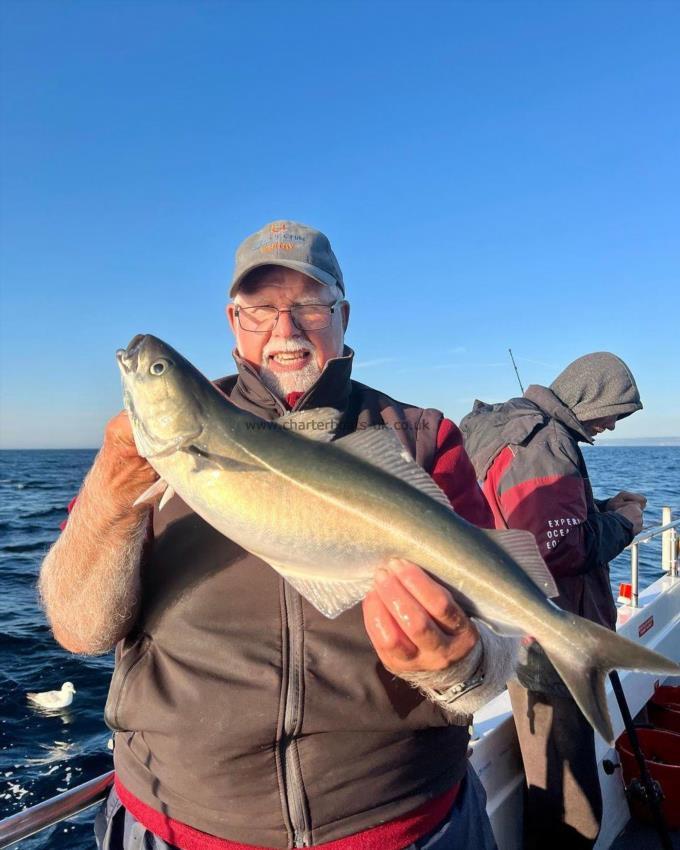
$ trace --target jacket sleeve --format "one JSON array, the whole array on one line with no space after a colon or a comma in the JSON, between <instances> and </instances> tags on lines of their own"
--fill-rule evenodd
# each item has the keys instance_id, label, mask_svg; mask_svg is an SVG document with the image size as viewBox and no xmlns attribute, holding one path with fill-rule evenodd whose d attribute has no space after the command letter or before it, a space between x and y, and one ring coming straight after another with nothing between
<instances>
[{"instance_id":1,"label":"jacket sleeve","mask_svg":"<svg viewBox=\"0 0 680 850\"><path fill-rule=\"evenodd\" d=\"M519 450L501 478L493 483L497 504L508 527L526 529L533 533L548 567L555 577L583 574L613 559L630 543L632 536L632 524L616 512L600 512L594 504L588 502L587 485L580 471L577 457L572 446L565 440L551 441L533 441L529 446Z\"/></svg>"},{"instance_id":2,"label":"jacket sleeve","mask_svg":"<svg viewBox=\"0 0 680 850\"><path fill-rule=\"evenodd\" d=\"M437 434L437 450L431 474L433 479L446 495L457 514L479 527L493 529L494 525L493 516L483 493L477 481L473 466L463 446L463 440L461 432L451 420L443 418Z\"/></svg>"}]
</instances>

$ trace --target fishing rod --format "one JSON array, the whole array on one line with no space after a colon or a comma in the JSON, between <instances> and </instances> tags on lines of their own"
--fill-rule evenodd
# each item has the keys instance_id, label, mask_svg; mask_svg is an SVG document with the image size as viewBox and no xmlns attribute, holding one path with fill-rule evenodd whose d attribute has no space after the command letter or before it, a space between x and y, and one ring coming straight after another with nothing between
<instances>
[{"instance_id":1,"label":"fishing rod","mask_svg":"<svg viewBox=\"0 0 680 850\"><path fill-rule=\"evenodd\" d=\"M508 349L511 359L517 378L522 394L524 396L524 390L514 358L511 348Z\"/></svg>"},{"instance_id":2,"label":"fishing rod","mask_svg":"<svg viewBox=\"0 0 680 850\"><path fill-rule=\"evenodd\" d=\"M625 728L640 772L640 784L633 780L628 789L629 793L634 794L647 803L656 830L663 850L673 850L673 846L666 823L661 810L660 802L663 798L663 794L660 784L652 778L648 771L636 730L617 670L612 670L609 675L613 689L624 723Z\"/></svg>"}]
</instances>

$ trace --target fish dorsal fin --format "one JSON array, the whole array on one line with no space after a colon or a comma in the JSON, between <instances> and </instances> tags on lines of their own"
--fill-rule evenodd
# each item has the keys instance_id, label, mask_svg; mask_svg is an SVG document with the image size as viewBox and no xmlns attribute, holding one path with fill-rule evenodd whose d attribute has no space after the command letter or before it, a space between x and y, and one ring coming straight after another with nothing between
<instances>
[{"instance_id":1,"label":"fish dorsal fin","mask_svg":"<svg viewBox=\"0 0 680 850\"><path fill-rule=\"evenodd\" d=\"M372 464L377 467L406 482L451 510L451 505L447 497L433 480L413 459L392 429L385 426L375 426L345 436L336 441L333 445Z\"/></svg>"},{"instance_id":2,"label":"fish dorsal fin","mask_svg":"<svg viewBox=\"0 0 680 850\"><path fill-rule=\"evenodd\" d=\"M373 577L366 577L362 579L342 580L309 579L291 571L290 567L282 563L273 561L268 558L262 558L272 567L302 596L326 617L333 619L359 602L366 595L373 585Z\"/></svg>"},{"instance_id":3,"label":"fish dorsal fin","mask_svg":"<svg viewBox=\"0 0 680 850\"><path fill-rule=\"evenodd\" d=\"M274 421L278 426L311 440L322 442L330 442L333 438L339 422L341 414L337 409L329 407L321 407L287 413Z\"/></svg>"},{"instance_id":4,"label":"fish dorsal fin","mask_svg":"<svg viewBox=\"0 0 680 850\"><path fill-rule=\"evenodd\" d=\"M167 483L163 478L159 478L136 499L133 504L133 508L145 502L150 501L157 497L157 496L165 493L168 487Z\"/></svg>"},{"instance_id":5,"label":"fish dorsal fin","mask_svg":"<svg viewBox=\"0 0 680 850\"><path fill-rule=\"evenodd\" d=\"M483 530L484 534L510 556L545 594L549 598L558 596L559 592L552 575L549 571L539 550L534 536L531 532L520 529L504 529L500 530Z\"/></svg>"}]
</instances>

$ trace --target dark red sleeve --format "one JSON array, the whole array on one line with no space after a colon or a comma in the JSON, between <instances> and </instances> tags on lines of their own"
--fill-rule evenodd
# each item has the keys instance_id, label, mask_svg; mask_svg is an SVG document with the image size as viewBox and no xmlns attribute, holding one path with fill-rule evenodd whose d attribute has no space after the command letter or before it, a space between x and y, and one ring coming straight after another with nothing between
<instances>
[{"instance_id":1,"label":"dark red sleeve","mask_svg":"<svg viewBox=\"0 0 680 850\"><path fill-rule=\"evenodd\" d=\"M437 452L431 473L434 480L447 496L454 510L466 520L482 528L494 529L493 516L476 478L473 466L465 451L461 432L451 420L444 418L441 423L437 435Z\"/></svg>"}]
</instances>

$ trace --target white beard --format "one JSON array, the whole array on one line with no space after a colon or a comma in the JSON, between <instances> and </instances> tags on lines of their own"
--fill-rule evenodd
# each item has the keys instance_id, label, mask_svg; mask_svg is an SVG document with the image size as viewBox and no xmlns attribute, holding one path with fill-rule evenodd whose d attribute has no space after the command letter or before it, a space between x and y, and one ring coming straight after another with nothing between
<instances>
[{"instance_id":1,"label":"white beard","mask_svg":"<svg viewBox=\"0 0 680 850\"><path fill-rule=\"evenodd\" d=\"M271 341L263 348L260 376L262 383L276 395L284 401L291 392L307 392L319 378L322 371L317 364L315 347L305 340L286 339L275 342ZM297 351L302 350L310 351L310 355L304 367L290 372L278 372L271 369L268 364L268 356L270 352Z\"/></svg>"}]
</instances>

